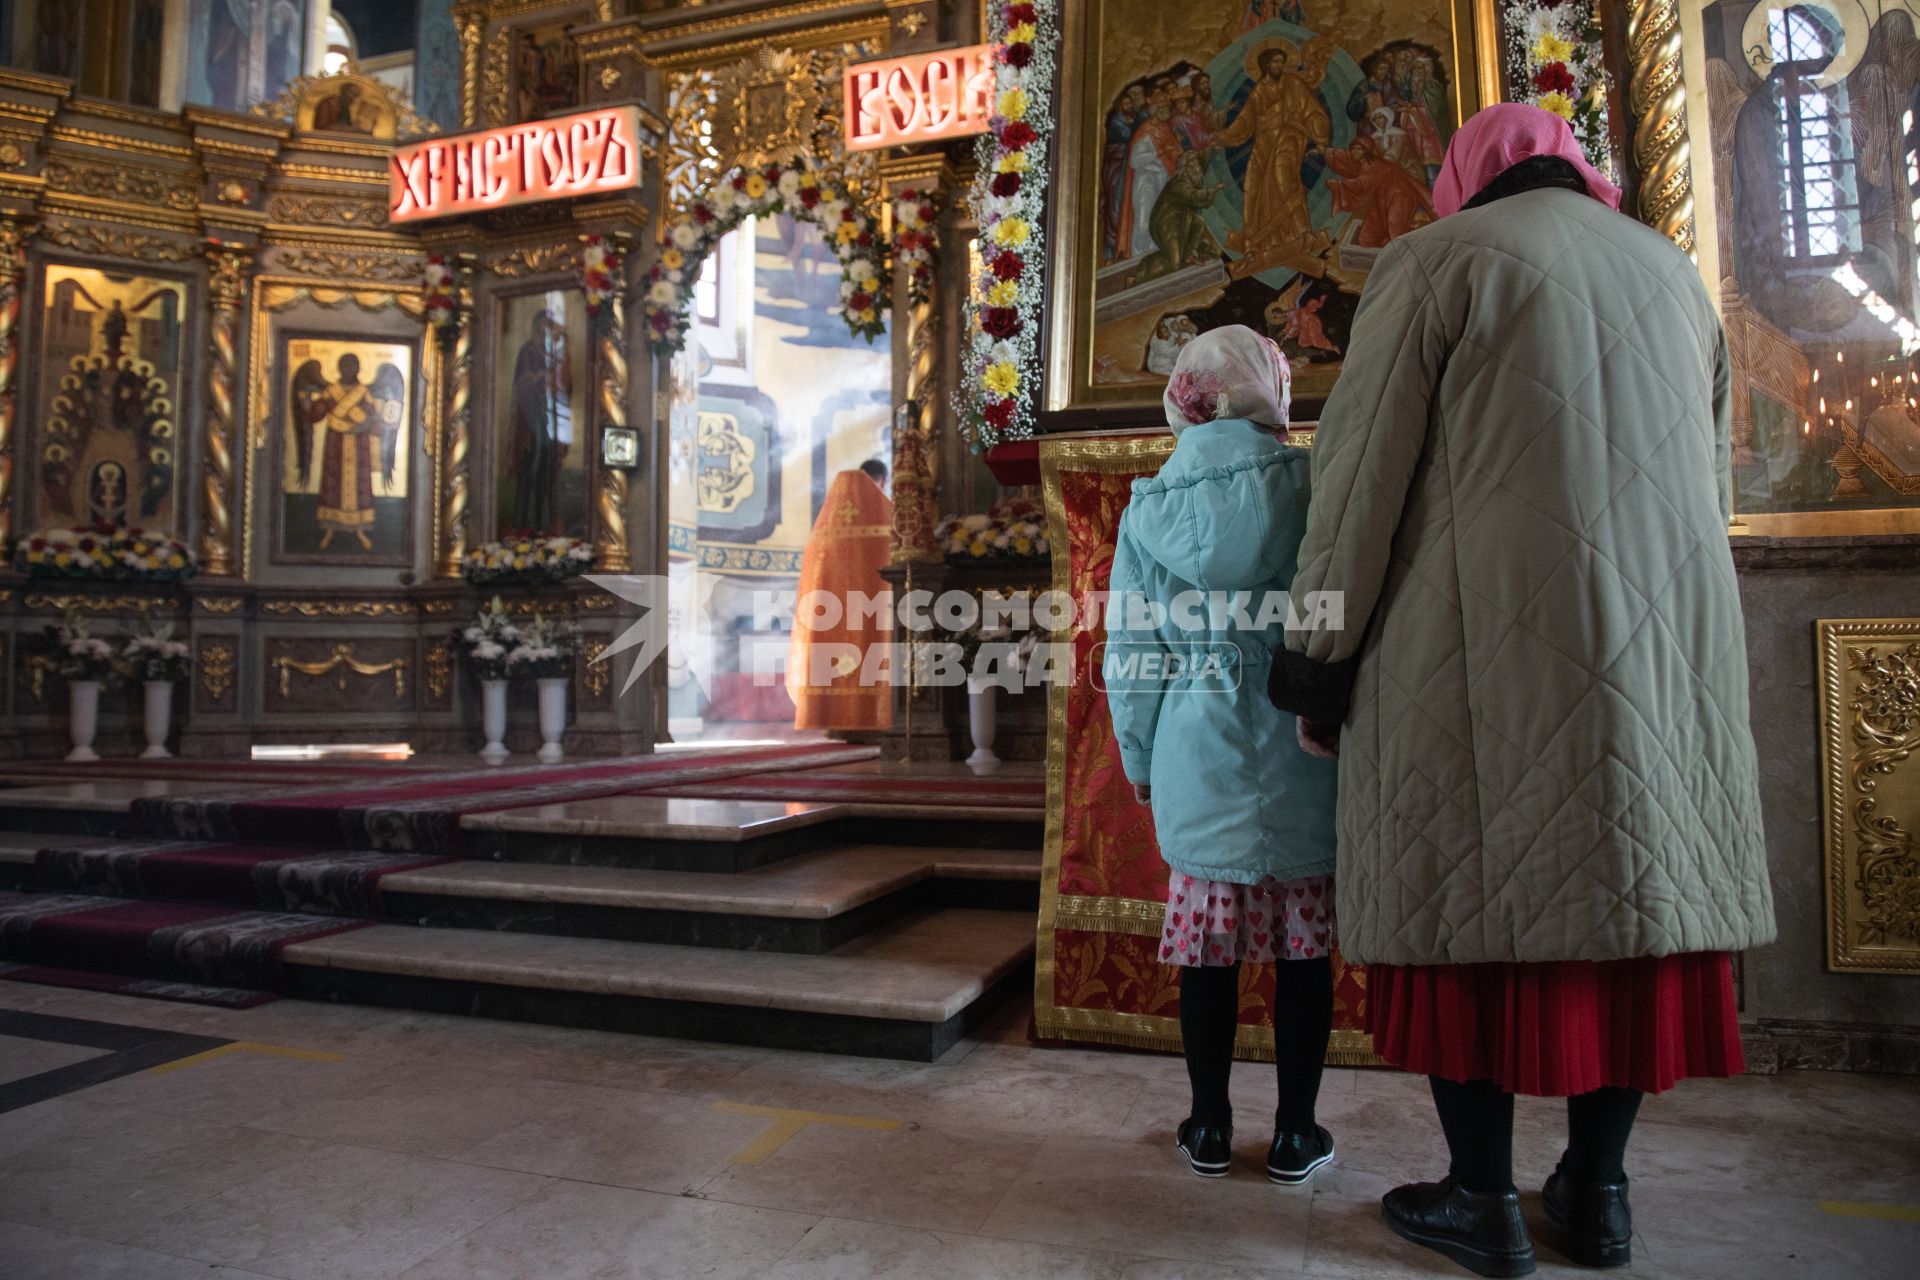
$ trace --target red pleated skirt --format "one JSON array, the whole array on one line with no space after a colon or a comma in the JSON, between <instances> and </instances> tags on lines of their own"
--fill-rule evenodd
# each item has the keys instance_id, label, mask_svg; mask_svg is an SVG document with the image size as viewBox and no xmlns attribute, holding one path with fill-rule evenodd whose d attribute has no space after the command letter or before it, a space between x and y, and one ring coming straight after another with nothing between
<instances>
[{"instance_id":1,"label":"red pleated skirt","mask_svg":"<svg viewBox=\"0 0 1920 1280\"><path fill-rule=\"evenodd\" d=\"M1410 1071L1460 1081L1490 1078L1512 1093L1540 1096L1575 1096L1607 1085L1658 1093L1689 1077L1728 1077L1745 1071L1729 954L1712 952L1613 961L1366 967L1367 1023L1377 1051L1387 1062Z\"/></svg>"}]
</instances>

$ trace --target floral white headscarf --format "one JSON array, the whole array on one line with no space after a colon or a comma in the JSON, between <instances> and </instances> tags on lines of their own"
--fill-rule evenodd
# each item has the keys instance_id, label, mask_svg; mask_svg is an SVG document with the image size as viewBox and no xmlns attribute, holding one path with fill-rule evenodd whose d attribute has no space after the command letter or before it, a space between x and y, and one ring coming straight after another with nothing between
<instances>
[{"instance_id":1,"label":"floral white headscarf","mask_svg":"<svg viewBox=\"0 0 1920 1280\"><path fill-rule=\"evenodd\" d=\"M1162 400L1167 421L1176 436L1191 425L1223 419L1244 419L1276 430L1286 427L1289 421L1291 373L1287 359L1273 342L1245 326L1233 325L1202 332L1181 350Z\"/></svg>"}]
</instances>

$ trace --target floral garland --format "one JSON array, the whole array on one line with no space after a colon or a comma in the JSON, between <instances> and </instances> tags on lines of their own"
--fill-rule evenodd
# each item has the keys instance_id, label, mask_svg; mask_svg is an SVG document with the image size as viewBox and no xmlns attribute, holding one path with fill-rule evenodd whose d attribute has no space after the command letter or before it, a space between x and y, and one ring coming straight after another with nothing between
<instances>
[{"instance_id":1,"label":"floral garland","mask_svg":"<svg viewBox=\"0 0 1920 1280\"><path fill-rule=\"evenodd\" d=\"M838 179L802 165L770 164L758 169L741 169L673 219L665 231L666 244L651 271L644 305L647 340L655 352L672 353L682 349L690 322L690 304L699 266L720 239L747 217L779 212L818 224L841 262L843 316L851 332L871 342L885 332L883 299L889 280L884 239L873 219L859 203L842 195Z\"/></svg>"},{"instance_id":2,"label":"floral garland","mask_svg":"<svg viewBox=\"0 0 1920 1280\"><path fill-rule=\"evenodd\" d=\"M29 577L154 582L181 582L197 571L195 556L184 542L165 534L103 522L64 530L47 530L22 541L19 551L20 563Z\"/></svg>"},{"instance_id":3,"label":"floral garland","mask_svg":"<svg viewBox=\"0 0 1920 1280\"><path fill-rule=\"evenodd\" d=\"M506 534L501 540L484 543L469 550L462 561L462 575L469 583L479 586L514 584L536 585L561 581L587 572L595 558L595 548L582 540L561 535L521 532Z\"/></svg>"},{"instance_id":4,"label":"floral garland","mask_svg":"<svg viewBox=\"0 0 1920 1280\"><path fill-rule=\"evenodd\" d=\"M980 262L969 303L974 321L958 415L976 450L1034 434L1033 395L1040 369L1039 324L1043 281L1035 253L1044 200L1046 146L1052 130L1050 98L1058 60L1057 0L994 4L990 16L990 39L995 47L994 114L978 145L979 171L969 199L982 232Z\"/></svg>"},{"instance_id":5,"label":"floral garland","mask_svg":"<svg viewBox=\"0 0 1920 1280\"><path fill-rule=\"evenodd\" d=\"M604 235L594 234L586 237L583 245L581 279L586 308L590 318L597 318L603 306L613 298L622 271L624 254L622 247Z\"/></svg>"},{"instance_id":6,"label":"floral garland","mask_svg":"<svg viewBox=\"0 0 1920 1280\"><path fill-rule=\"evenodd\" d=\"M937 212L930 194L909 187L899 192L894 207L893 261L895 270L907 274L909 302L916 304L926 302L931 295L934 255L936 244L933 222Z\"/></svg>"},{"instance_id":7,"label":"floral garland","mask_svg":"<svg viewBox=\"0 0 1920 1280\"><path fill-rule=\"evenodd\" d=\"M1614 176L1613 148L1607 125L1608 78L1603 61L1602 34L1593 0L1505 0L1501 23L1507 35L1509 77L1515 100L1536 105L1568 120L1588 160L1608 176Z\"/></svg>"},{"instance_id":8,"label":"floral garland","mask_svg":"<svg viewBox=\"0 0 1920 1280\"><path fill-rule=\"evenodd\" d=\"M948 560L1013 560L1046 559L1050 551L1043 511L1039 503L1030 498L1014 497L998 501L984 513L945 517L936 528L934 537Z\"/></svg>"},{"instance_id":9,"label":"floral garland","mask_svg":"<svg viewBox=\"0 0 1920 1280\"><path fill-rule=\"evenodd\" d=\"M459 317L459 302L456 276L453 269L443 255L434 254L426 259L423 282L427 322L444 336L451 332Z\"/></svg>"}]
</instances>

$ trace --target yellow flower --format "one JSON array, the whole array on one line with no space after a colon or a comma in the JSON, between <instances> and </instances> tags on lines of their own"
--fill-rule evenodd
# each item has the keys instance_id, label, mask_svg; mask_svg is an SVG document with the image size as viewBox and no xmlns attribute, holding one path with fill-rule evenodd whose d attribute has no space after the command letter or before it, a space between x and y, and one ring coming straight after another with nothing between
<instances>
[{"instance_id":1,"label":"yellow flower","mask_svg":"<svg viewBox=\"0 0 1920 1280\"><path fill-rule=\"evenodd\" d=\"M1012 395L1019 387L1019 371L1013 363L1008 361L1000 361L988 366L983 375L983 382L988 389L1003 397Z\"/></svg>"},{"instance_id":2,"label":"yellow flower","mask_svg":"<svg viewBox=\"0 0 1920 1280\"><path fill-rule=\"evenodd\" d=\"M1557 92L1543 94L1537 101L1537 105L1542 108L1571 121L1574 111L1574 102L1565 95Z\"/></svg>"},{"instance_id":3,"label":"yellow flower","mask_svg":"<svg viewBox=\"0 0 1920 1280\"><path fill-rule=\"evenodd\" d=\"M54 556L54 564L59 567L67 567L71 562L71 556L66 551L59 551Z\"/></svg>"},{"instance_id":4,"label":"yellow flower","mask_svg":"<svg viewBox=\"0 0 1920 1280\"><path fill-rule=\"evenodd\" d=\"M986 555L988 549L987 544L983 541L976 541L969 547L969 552L972 556L979 557Z\"/></svg>"},{"instance_id":5,"label":"yellow flower","mask_svg":"<svg viewBox=\"0 0 1920 1280\"><path fill-rule=\"evenodd\" d=\"M836 237L840 243L845 244L853 242L859 234L859 229L856 223L851 221L842 221L836 229Z\"/></svg>"},{"instance_id":6,"label":"yellow flower","mask_svg":"<svg viewBox=\"0 0 1920 1280\"><path fill-rule=\"evenodd\" d=\"M516 569L524 569L526 566L526 561L524 557L520 556L515 556L512 562L512 567Z\"/></svg>"},{"instance_id":7,"label":"yellow flower","mask_svg":"<svg viewBox=\"0 0 1920 1280\"><path fill-rule=\"evenodd\" d=\"M1532 52L1535 59L1542 63L1566 62L1575 50L1570 42L1552 32L1545 32L1534 46Z\"/></svg>"},{"instance_id":8,"label":"yellow flower","mask_svg":"<svg viewBox=\"0 0 1920 1280\"><path fill-rule=\"evenodd\" d=\"M1012 307L1017 299L1019 288L1018 281L1002 280L995 283L987 292L988 304L995 307Z\"/></svg>"},{"instance_id":9,"label":"yellow flower","mask_svg":"<svg viewBox=\"0 0 1920 1280\"><path fill-rule=\"evenodd\" d=\"M1012 44L1032 44L1036 35L1035 24L1023 22L1013 26L1007 31L1006 42Z\"/></svg>"},{"instance_id":10,"label":"yellow flower","mask_svg":"<svg viewBox=\"0 0 1920 1280\"><path fill-rule=\"evenodd\" d=\"M678 269L685 263L684 255L676 248L668 246L661 255L661 264L668 269Z\"/></svg>"},{"instance_id":11,"label":"yellow flower","mask_svg":"<svg viewBox=\"0 0 1920 1280\"><path fill-rule=\"evenodd\" d=\"M758 199L764 196L767 190L767 185L763 177L756 173L748 176L745 185L746 194L751 198Z\"/></svg>"},{"instance_id":12,"label":"yellow flower","mask_svg":"<svg viewBox=\"0 0 1920 1280\"><path fill-rule=\"evenodd\" d=\"M1023 89L1016 87L1007 90L1000 95L998 102L999 113L1009 120L1022 120L1028 111L1028 96Z\"/></svg>"},{"instance_id":13,"label":"yellow flower","mask_svg":"<svg viewBox=\"0 0 1920 1280\"><path fill-rule=\"evenodd\" d=\"M168 557L167 563L169 567L177 569L184 567L185 562L183 557L180 553L176 553Z\"/></svg>"},{"instance_id":14,"label":"yellow flower","mask_svg":"<svg viewBox=\"0 0 1920 1280\"><path fill-rule=\"evenodd\" d=\"M1009 151L999 156L995 163L995 171L999 173L1024 173L1030 165L1026 149L1016 151Z\"/></svg>"},{"instance_id":15,"label":"yellow flower","mask_svg":"<svg viewBox=\"0 0 1920 1280\"><path fill-rule=\"evenodd\" d=\"M1023 537L1016 537L1013 541L1013 548L1019 554L1025 555L1031 553L1032 545L1030 539Z\"/></svg>"},{"instance_id":16,"label":"yellow flower","mask_svg":"<svg viewBox=\"0 0 1920 1280\"><path fill-rule=\"evenodd\" d=\"M1030 227L1025 220L1018 218L1006 218L995 224L992 235L995 243L1002 247L1016 247L1026 244L1030 236Z\"/></svg>"}]
</instances>

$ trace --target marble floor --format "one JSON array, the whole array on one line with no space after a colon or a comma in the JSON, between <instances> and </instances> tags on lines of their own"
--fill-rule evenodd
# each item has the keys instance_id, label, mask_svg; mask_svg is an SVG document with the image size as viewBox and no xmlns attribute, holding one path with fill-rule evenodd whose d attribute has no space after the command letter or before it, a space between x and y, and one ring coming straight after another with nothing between
<instances>
[{"instance_id":1,"label":"marble floor","mask_svg":"<svg viewBox=\"0 0 1920 1280\"><path fill-rule=\"evenodd\" d=\"M1182 1066L1168 1057L1029 1047L1019 1000L1004 1003L980 1033L930 1065L710 1045L288 1000L242 1012L0 982L0 1275L10 1280L624 1280L642 1277L1027 1277L1229 1280L1466 1275L1392 1236L1377 1222L1377 1196L1399 1180L1440 1170L1444 1151L1421 1081L1383 1072L1330 1071L1320 1113L1340 1144L1337 1161L1304 1190L1271 1187L1262 1174L1271 1068L1242 1063L1234 1087L1244 1129L1231 1178L1204 1182L1187 1174L1169 1139L1185 1103ZM1630 1161L1639 1232L1631 1276L1668 1278L1911 1277L1920 1248L1920 1080L1807 1073L1688 1085L1645 1105ZM1537 1185L1557 1153L1558 1108L1522 1101L1517 1149L1523 1184ZM1586 1274L1561 1262L1530 1193L1543 1276Z\"/></svg>"}]
</instances>

